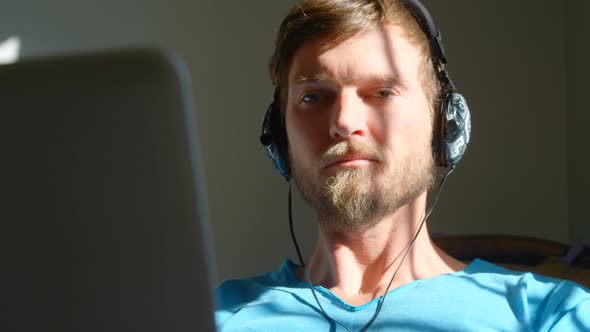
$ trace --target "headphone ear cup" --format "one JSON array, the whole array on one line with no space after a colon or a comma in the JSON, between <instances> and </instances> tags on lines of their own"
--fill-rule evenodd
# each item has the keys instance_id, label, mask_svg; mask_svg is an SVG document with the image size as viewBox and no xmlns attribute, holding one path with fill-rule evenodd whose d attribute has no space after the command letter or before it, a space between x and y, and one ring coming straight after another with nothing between
<instances>
[{"instance_id":1,"label":"headphone ear cup","mask_svg":"<svg viewBox=\"0 0 590 332\"><path fill-rule=\"evenodd\" d=\"M454 168L462 158L465 153L468 144L470 140L471 128L471 117L468 105L465 99L461 94L454 92L450 92L445 97L441 104L440 125L441 123L438 154L439 166Z\"/></svg>"},{"instance_id":2,"label":"headphone ear cup","mask_svg":"<svg viewBox=\"0 0 590 332\"><path fill-rule=\"evenodd\" d=\"M283 127L278 99L275 93L275 98L267 110L263 121L262 132L260 139L261 143L265 149L267 155L272 161L275 167L286 180L289 180L291 175L290 164L288 154L288 147L286 137L286 133Z\"/></svg>"}]
</instances>

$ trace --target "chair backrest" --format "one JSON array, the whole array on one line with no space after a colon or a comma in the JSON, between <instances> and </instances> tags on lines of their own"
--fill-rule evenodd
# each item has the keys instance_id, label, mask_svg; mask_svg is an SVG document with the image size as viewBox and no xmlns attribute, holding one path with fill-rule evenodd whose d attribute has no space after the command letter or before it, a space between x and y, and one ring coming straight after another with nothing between
<instances>
[{"instance_id":1,"label":"chair backrest","mask_svg":"<svg viewBox=\"0 0 590 332\"><path fill-rule=\"evenodd\" d=\"M507 263L533 266L538 264L548 257L563 257L567 252L570 246L555 241L524 236L510 235L480 235L463 235L433 236L433 240L436 245L452 256L460 260L469 261L478 258L497 263Z\"/></svg>"}]
</instances>

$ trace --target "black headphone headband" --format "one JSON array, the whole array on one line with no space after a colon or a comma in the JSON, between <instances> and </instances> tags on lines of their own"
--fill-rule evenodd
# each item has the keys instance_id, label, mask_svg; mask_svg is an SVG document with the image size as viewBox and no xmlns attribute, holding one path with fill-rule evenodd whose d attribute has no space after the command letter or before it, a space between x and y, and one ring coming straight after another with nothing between
<instances>
[{"instance_id":1,"label":"black headphone headband","mask_svg":"<svg viewBox=\"0 0 590 332\"><path fill-rule=\"evenodd\" d=\"M416 0L399 0L410 12L413 15L427 37L429 41L433 61L446 65L447 61L442 43L442 39L440 31L434 22L433 18L423 4Z\"/></svg>"}]
</instances>

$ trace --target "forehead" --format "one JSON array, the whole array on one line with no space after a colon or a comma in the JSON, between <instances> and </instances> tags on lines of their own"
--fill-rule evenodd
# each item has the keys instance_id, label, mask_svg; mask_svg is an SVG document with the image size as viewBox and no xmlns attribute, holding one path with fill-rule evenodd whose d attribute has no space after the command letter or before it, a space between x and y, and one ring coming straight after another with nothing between
<instances>
[{"instance_id":1,"label":"forehead","mask_svg":"<svg viewBox=\"0 0 590 332\"><path fill-rule=\"evenodd\" d=\"M418 79L418 74L421 55L418 47L412 44L399 27L390 25L384 25L377 29L358 33L352 37L329 49L325 49L326 40L310 41L303 44L295 53L288 77L289 86L302 81L315 80L333 80L343 84L351 84L360 80L378 77L391 77L400 83L409 84Z\"/></svg>"}]
</instances>

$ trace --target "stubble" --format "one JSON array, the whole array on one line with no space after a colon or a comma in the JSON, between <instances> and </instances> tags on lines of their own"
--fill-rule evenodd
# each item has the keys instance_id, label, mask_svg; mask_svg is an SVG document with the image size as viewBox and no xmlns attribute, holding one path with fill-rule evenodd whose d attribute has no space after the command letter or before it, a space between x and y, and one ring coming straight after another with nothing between
<instances>
[{"instance_id":1,"label":"stubble","mask_svg":"<svg viewBox=\"0 0 590 332\"><path fill-rule=\"evenodd\" d=\"M319 224L322 228L332 231L360 231L371 227L378 223L384 216L395 213L400 207L416 199L421 193L432 185L434 178L434 162L430 151L422 151L413 155L406 156L398 161L387 161L381 152L364 144L343 141L333 145L323 153L317 165L311 169L305 169L291 156L294 182L295 181L304 200L310 204L316 211ZM336 158L347 154L360 155L374 161L368 167L358 168L341 169L322 183L320 171ZM382 168L385 164L390 166L386 169Z\"/></svg>"}]
</instances>

